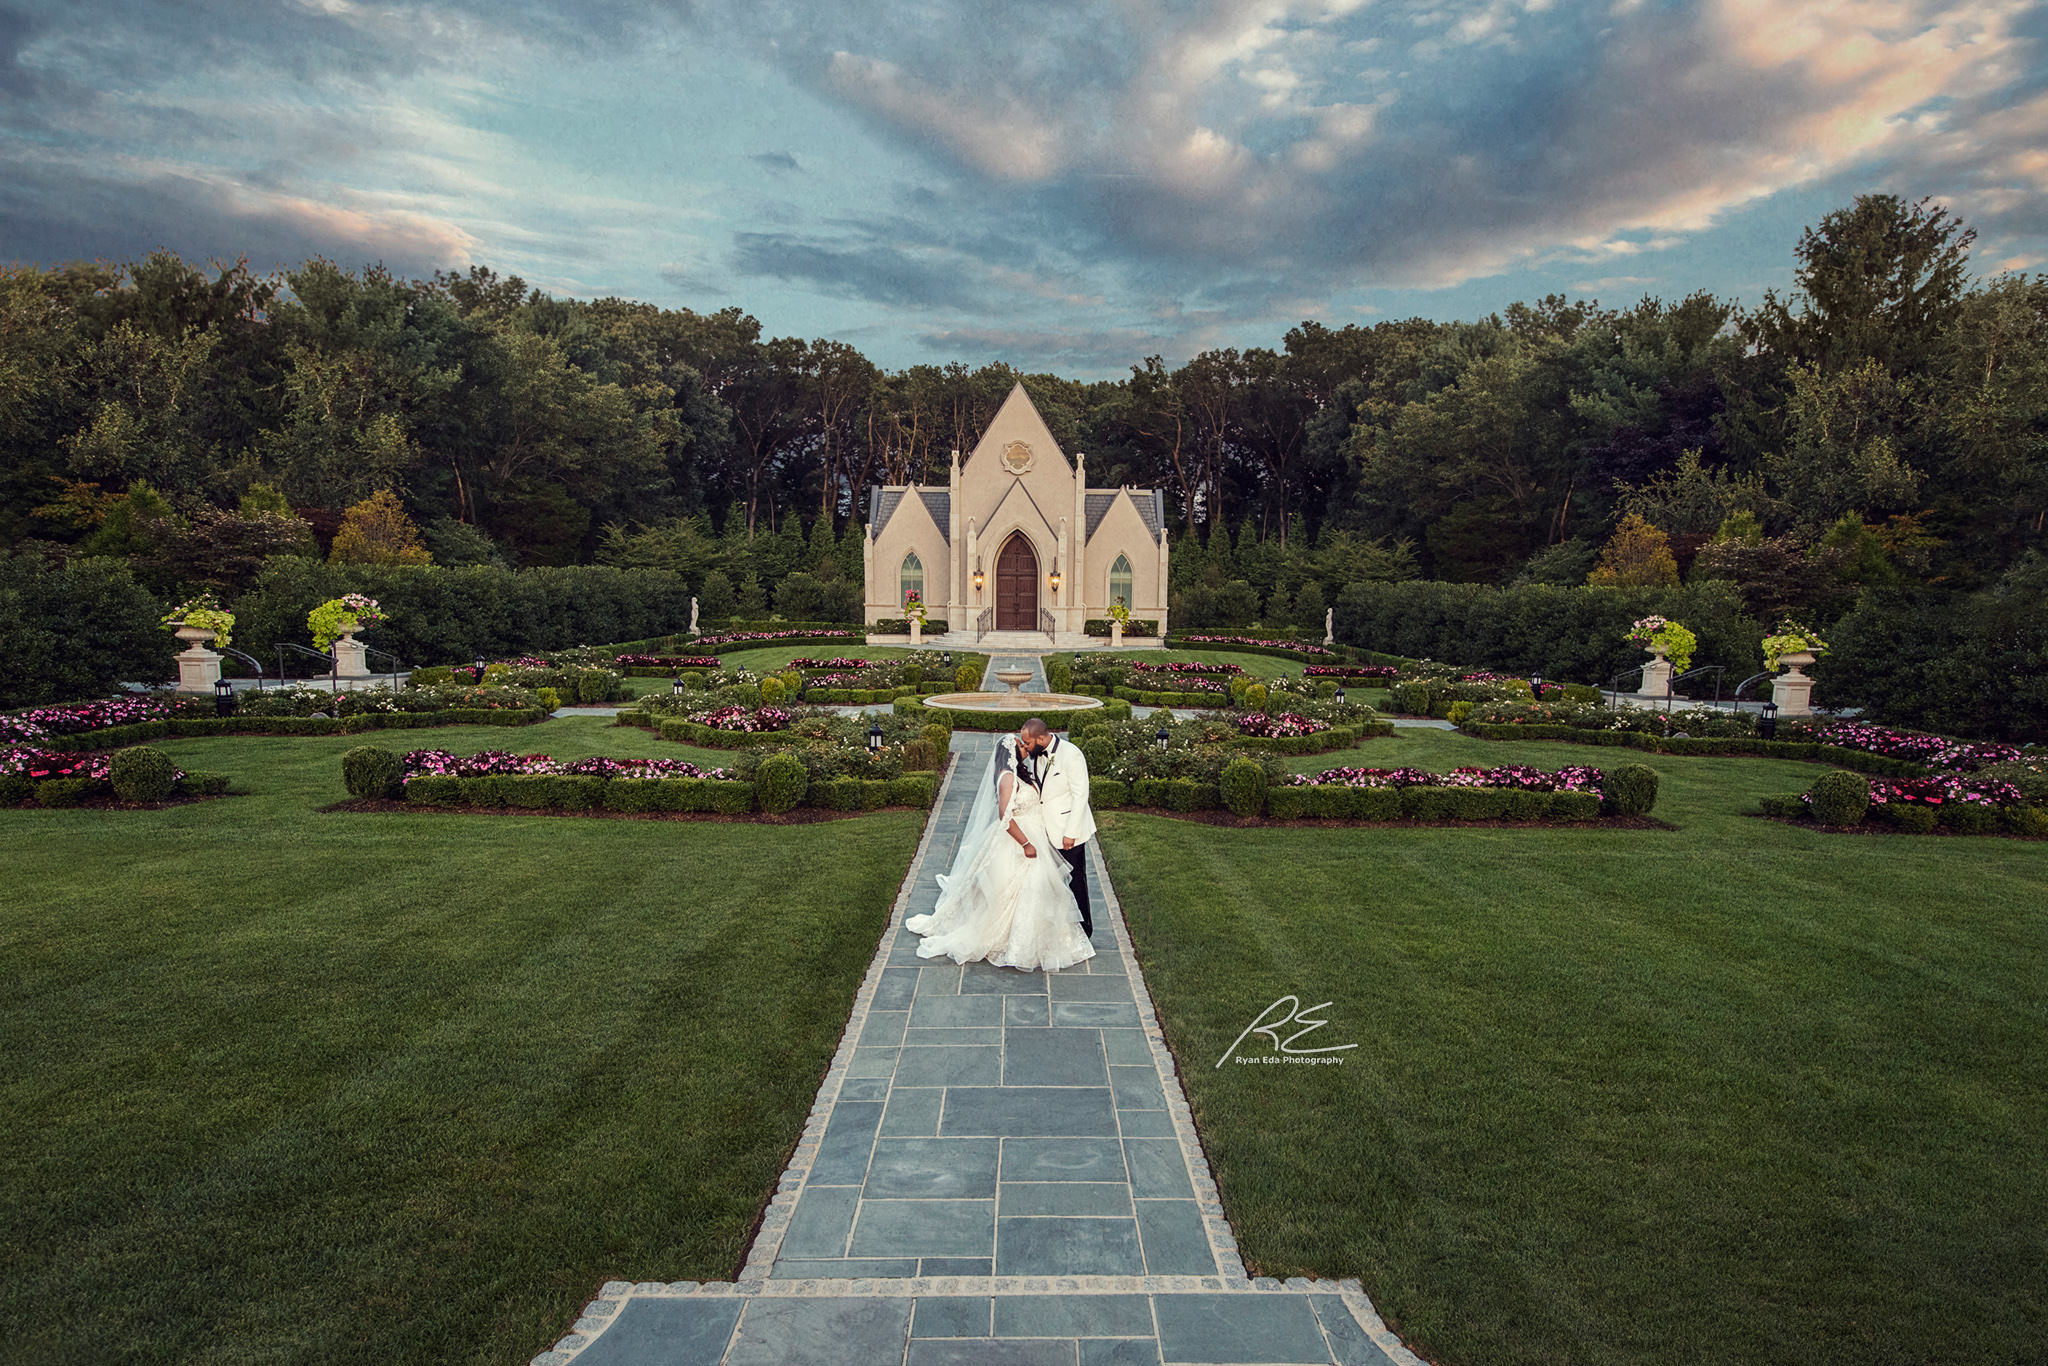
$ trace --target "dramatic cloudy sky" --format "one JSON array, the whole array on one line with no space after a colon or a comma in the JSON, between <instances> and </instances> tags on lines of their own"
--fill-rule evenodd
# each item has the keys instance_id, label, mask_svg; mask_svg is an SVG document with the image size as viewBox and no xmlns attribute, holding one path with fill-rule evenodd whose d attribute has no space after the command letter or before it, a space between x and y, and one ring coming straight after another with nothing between
<instances>
[{"instance_id":1,"label":"dramatic cloudy sky","mask_svg":"<svg viewBox=\"0 0 2048 1366\"><path fill-rule=\"evenodd\" d=\"M246 254L263 267L316 255L416 274L477 263L577 297L616 294L706 310L738 302L775 333L841 337L889 366L946 358L1109 375L1154 351L1175 362L1208 345L1272 345L1301 318L1473 317L1556 290L1617 305L1704 288L1753 301L1788 278L1799 229L1866 190L1937 196L1979 229L1978 269L2027 269L2048 258L2048 22L2042 4L1844 0L809 0L0 0L0 260L130 259L164 245L193 260Z\"/></svg>"}]
</instances>

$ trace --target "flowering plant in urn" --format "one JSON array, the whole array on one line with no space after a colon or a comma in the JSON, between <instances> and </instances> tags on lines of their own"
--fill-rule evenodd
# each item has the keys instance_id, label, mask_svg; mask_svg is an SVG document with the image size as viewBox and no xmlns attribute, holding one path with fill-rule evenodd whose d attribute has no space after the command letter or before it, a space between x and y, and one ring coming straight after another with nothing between
<instances>
[{"instance_id":1,"label":"flowering plant in urn","mask_svg":"<svg viewBox=\"0 0 2048 1366\"><path fill-rule=\"evenodd\" d=\"M1681 624L1655 615L1635 621L1625 638L1631 643L1666 657L1676 671L1683 672L1689 664L1697 644L1696 635Z\"/></svg>"},{"instance_id":2,"label":"flowering plant in urn","mask_svg":"<svg viewBox=\"0 0 2048 1366\"><path fill-rule=\"evenodd\" d=\"M358 593L350 593L322 603L310 612L307 619L316 648L327 650L339 637L377 625L388 619L376 601Z\"/></svg>"},{"instance_id":3,"label":"flowering plant in urn","mask_svg":"<svg viewBox=\"0 0 2048 1366\"><path fill-rule=\"evenodd\" d=\"M927 609L921 598L921 592L914 589L908 591L905 595L904 607L906 617L915 620L922 627L928 620Z\"/></svg>"},{"instance_id":4,"label":"flowering plant in urn","mask_svg":"<svg viewBox=\"0 0 2048 1366\"><path fill-rule=\"evenodd\" d=\"M1776 670L1784 656L1806 652L1817 657L1826 653L1829 646L1814 632L1786 618L1779 625L1776 632L1764 638L1761 643L1767 669Z\"/></svg>"},{"instance_id":5,"label":"flowering plant in urn","mask_svg":"<svg viewBox=\"0 0 2048 1366\"><path fill-rule=\"evenodd\" d=\"M213 632L215 645L226 646L231 640L230 632L235 622L235 616L224 609L214 593L206 592L198 595L175 607L163 617L161 624L167 629L175 630L181 627Z\"/></svg>"}]
</instances>

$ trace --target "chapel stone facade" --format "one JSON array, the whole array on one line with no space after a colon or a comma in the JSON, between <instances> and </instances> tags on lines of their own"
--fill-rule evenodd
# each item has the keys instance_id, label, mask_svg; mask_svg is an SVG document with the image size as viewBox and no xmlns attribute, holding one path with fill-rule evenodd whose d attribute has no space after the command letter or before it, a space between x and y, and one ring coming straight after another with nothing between
<instances>
[{"instance_id":1,"label":"chapel stone facade","mask_svg":"<svg viewBox=\"0 0 2048 1366\"><path fill-rule=\"evenodd\" d=\"M1033 632L1057 645L1082 643L1087 619L1108 617L1111 602L1123 602L1134 619L1157 621L1161 639L1167 631L1168 544L1163 493L1159 489L1087 488L1084 455L1070 463L1020 383L1014 387L965 461L955 451L945 486L872 486L864 548L867 623L902 617L909 592L917 590L932 620L946 620L956 641L996 633Z\"/></svg>"}]
</instances>

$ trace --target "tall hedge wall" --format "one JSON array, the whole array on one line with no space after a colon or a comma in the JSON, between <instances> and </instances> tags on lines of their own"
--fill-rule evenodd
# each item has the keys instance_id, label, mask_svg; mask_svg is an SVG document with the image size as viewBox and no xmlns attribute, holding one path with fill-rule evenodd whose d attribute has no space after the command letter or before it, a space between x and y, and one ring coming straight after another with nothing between
<instances>
[{"instance_id":1,"label":"tall hedge wall","mask_svg":"<svg viewBox=\"0 0 2048 1366\"><path fill-rule=\"evenodd\" d=\"M160 683L175 675L172 657L178 642L158 624L165 607L136 582L126 565L107 559L79 558L61 566L40 557L0 552L0 710L105 695L125 681Z\"/></svg>"}]
</instances>

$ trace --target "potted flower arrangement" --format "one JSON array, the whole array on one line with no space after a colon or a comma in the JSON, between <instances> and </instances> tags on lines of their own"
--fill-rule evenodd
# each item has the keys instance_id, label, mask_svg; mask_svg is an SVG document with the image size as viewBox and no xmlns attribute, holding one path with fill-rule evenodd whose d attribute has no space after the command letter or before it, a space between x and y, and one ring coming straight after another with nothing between
<instances>
[{"instance_id":1,"label":"potted flower arrangement","mask_svg":"<svg viewBox=\"0 0 2048 1366\"><path fill-rule=\"evenodd\" d=\"M1641 691L1645 694L1660 695L1668 692L1673 672L1683 673L1690 662L1697 645L1696 635L1683 625L1660 616L1653 615L1634 622L1625 637L1629 642L1649 651L1653 660L1643 668Z\"/></svg>"},{"instance_id":2,"label":"potted flower arrangement","mask_svg":"<svg viewBox=\"0 0 2048 1366\"><path fill-rule=\"evenodd\" d=\"M376 601L358 593L351 593L322 603L310 612L307 620L317 649L328 649L337 640L352 637L355 632L380 624L388 618Z\"/></svg>"},{"instance_id":3,"label":"potted flower arrangement","mask_svg":"<svg viewBox=\"0 0 2048 1366\"><path fill-rule=\"evenodd\" d=\"M1767 668L1775 671L1782 662L1794 675L1828 651L1828 646L1815 632L1788 619L1781 620L1776 632L1764 638L1761 644Z\"/></svg>"},{"instance_id":4,"label":"potted flower arrangement","mask_svg":"<svg viewBox=\"0 0 2048 1366\"><path fill-rule=\"evenodd\" d=\"M911 644L915 646L921 643L922 630L928 619L928 614L919 590L912 589L906 593L904 604L905 615L908 621Z\"/></svg>"},{"instance_id":5,"label":"potted flower arrangement","mask_svg":"<svg viewBox=\"0 0 2048 1366\"><path fill-rule=\"evenodd\" d=\"M176 690L183 692L211 692L219 681L220 657L209 645L227 646L236 617L224 609L214 593L205 591L167 612L161 624L172 631L187 647L176 656L180 675Z\"/></svg>"},{"instance_id":6,"label":"potted flower arrangement","mask_svg":"<svg viewBox=\"0 0 2048 1366\"><path fill-rule=\"evenodd\" d=\"M1112 602L1108 608L1111 624L1112 649L1121 648L1123 639L1123 631L1131 616L1130 609L1120 602Z\"/></svg>"}]
</instances>

